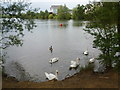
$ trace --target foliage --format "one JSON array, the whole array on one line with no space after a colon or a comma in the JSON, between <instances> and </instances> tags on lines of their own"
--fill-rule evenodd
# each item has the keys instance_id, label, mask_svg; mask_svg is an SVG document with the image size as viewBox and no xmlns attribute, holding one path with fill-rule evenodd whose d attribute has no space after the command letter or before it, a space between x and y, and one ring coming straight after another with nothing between
<instances>
[{"instance_id":1,"label":"foliage","mask_svg":"<svg viewBox=\"0 0 120 90\"><path fill-rule=\"evenodd\" d=\"M73 9L72 18L75 20L80 20L84 19L84 15L85 7L82 5L81 7L79 3L77 7Z\"/></svg>"},{"instance_id":2,"label":"foliage","mask_svg":"<svg viewBox=\"0 0 120 90\"><path fill-rule=\"evenodd\" d=\"M93 14L94 9L92 4L86 4L85 7L85 15L84 16L85 20L89 20L93 19L94 13Z\"/></svg>"},{"instance_id":3,"label":"foliage","mask_svg":"<svg viewBox=\"0 0 120 90\"><path fill-rule=\"evenodd\" d=\"M101 50L102 53L100 55L98 59L102 60L102 63L106 66L110 68L112 67L112 64L116 63L114 68L116 68L119 72L120 64L120 56L115 54L119 53L120 55L120 53L119 49L120 51L119 43L118 43L120 39L120 33L118 31L117 23L118 14L117 9L118 11L118 3L104 3L106 2L97 4L95 4L94 7L93 11L90 13L93 13L94 14L93 19L86 27L88 28L84 31L86 31L92 35L93 35L95 39L94 42L94 46L100 50Z\"/></svg>"},{"instance_id":4,"label":"foliage","mask_svg":"<svg viewBox=\"0 0 120 90\"><path fill-rule=\"evenodd\" d=\"M46 9L45 12L45 19L48 19L49 13Z\"/></svg>"},{"instance_id":5,"label":"foliage","mask_svg":"<svg viewBox=\"0 0 120 90\"><path fill-rule=\"evenodd\" d=\"M42 11L40 11L39 17L40 19L44 19L45 13Z\"/></svg>"},{"instance_id":6,"label":"foliage","mask_svg":"<svg viewBox=\"0 0 120 90\"><path fill-rule=\"evenodd\" d=\"M39 19L48 19L49 13L46 9L44 13L44 11L40 11L39 16L38 14Z\"/></svg>"},{"instance_id":7,"label":"foliage","mask_svg":"<svg viewBox=\"0 0 120 90\"><path fill-rule=\"evenodd\" d=\"M31 18L34 16L34 10L33 12L29 6L30 5L29 3L21 2L12 2L14 3L8 2L3 2L2 6L0 7L2 7L2 11L1 26L0 33L2 37L0 39L0 48L3 49L7 48L7 47L15 45L19 46L20 45L21 47L22 43L23 45L22 38L24 35L24 30L28 30L29 31L35 27L36 26L34 22L34 19ZM6 17L3 16L8 16ZM26 18L27 16L27 20Z\"/></svg>"},{"instance_id":8,"label":"foliage","mask_svg":"<svg viewBox=\"0 0 120 90\"><path fill-rule=\"evenodd\" d=\"M57 19L62 20L68 20L72 17L71 16L69 12L69 10L66 6L65 4L64 6L60 6L58 9L57 15Z\"/></svg>"},{"instance_id":9,"label":"foliage","mask_svg":"<svg viewBox=\"0 0 120 90\"><path fill-rule=\"evenodd\" d=\"M49 14L48 18L51 19L53 19L54 15L53 17L53 14Z\"/></svg>"}]
</instances>

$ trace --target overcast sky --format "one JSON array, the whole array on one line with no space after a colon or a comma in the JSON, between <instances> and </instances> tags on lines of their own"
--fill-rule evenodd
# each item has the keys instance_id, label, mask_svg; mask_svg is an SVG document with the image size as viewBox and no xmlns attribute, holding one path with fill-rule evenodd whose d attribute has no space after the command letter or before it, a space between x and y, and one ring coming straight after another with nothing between
<instances>
[{"instance_id":1,"label":"overcast sky","mask_svg":"<svg viewBox=\"0 0 120 90\"><path fill-rule=\"evenodd\" d=\"M66 6L70 9L71 9L77 6L77 4L83 5L82 4L84 5L89 3L89 1L94 1L92 0L29 0L30 3L31 1L32 5L30 5L34 8L40 8L40 10L46 10L46 8L49 12L50 10L50 6L53 5L62 5L66 4Z\"/></svg>"},{"instance_id":2,"label":"overcast sky","mask_svg":"<svg viewBox=\"0 0 120 90\"><path fill-rule=\"evenodd\" d=\"M32 4L30 5L34 8L40 8L40 10L44 10L43 11L47 9L49 12L50 10L51 5L62 5L66 4L66 5L69 9L73 9L75 7L79 4L81 5L85 5L89 3L90 2L97 1L101 1L105 2L103 1L108 2L116 2L120 1L120 0L10 0L11 1L15 2L18 1L22 1L31 2ZM8 0L3 0L1 1L7 1L5 2L10 1Z\"/></svg>"}]
</instances>

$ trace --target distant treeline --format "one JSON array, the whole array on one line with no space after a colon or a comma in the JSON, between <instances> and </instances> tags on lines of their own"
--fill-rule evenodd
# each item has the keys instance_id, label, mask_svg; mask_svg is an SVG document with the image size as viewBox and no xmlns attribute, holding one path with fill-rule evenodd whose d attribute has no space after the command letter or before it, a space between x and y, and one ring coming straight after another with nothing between
<instances>
[{"instance_id":1,"label":"distant treeline","mask_svg":"<svg viewBox=\"0 0 120 90\"><path fill-rule=\"evenodd\" d=\"M27 19L29 18L38 19L54 19L67 20L71 19L78 20L84 20L82 19L86 20L87 18L87 20L92 18L91 15L91 10L93 6L92 4L88 4L84 6L85 5L80 5L79 3L76 7L71 10L65 5L63 7L62 5L58 8L57 13L58 14L51 13L53 12L48 12L48 10L38 12L32 11L27 11L27 12L22 14L21 16L24 18L28 18ZM15 16L6 15L2 15L3 18L9 17L7 18L12 17L13 17Z\"/></svg>"},{"instance_id":2,"label":"distant treeline","mask_svg":"<svg viewBox=\"0 0 120 90\"><path fill-rule=\"evenodd\" d=\"M53 12L48 12L48 10L38 12L36 11L32 11L30 10L25 13L21 13L23 14L18 16L20 17L21 16L22 18L29 19L51 19L66 20L72 19L75 20L93 20L94 17L96 13L94 12L99 9L100 9L101 5L102 7L101 3L93 3L91 4L81 5L79 4L74 8L71 10L65 5L63 7L62 5L58 8L57 13L58 14L51 13ZM15 17L14 16L8 15L3 15L2 13L2 17L4 18L9 17L7 18L11 17Z\"/></svg>"}]
</instances>

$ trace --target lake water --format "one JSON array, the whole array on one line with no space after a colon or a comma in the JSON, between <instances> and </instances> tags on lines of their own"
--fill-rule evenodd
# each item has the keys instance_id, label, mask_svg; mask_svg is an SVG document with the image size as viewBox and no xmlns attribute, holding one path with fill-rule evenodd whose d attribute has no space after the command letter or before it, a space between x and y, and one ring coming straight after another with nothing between
<instances>
[{"instance_id":1,"label":"lake water","mask_svg":"<svg viewBox=\"0 0 120 90\"><path fill-rule=\"evenodd\" d=\"M87 33L83 30L85 27L86 21L75 21L71 20L67 21L47 20L35 20L37 27L32 30L32 33L30 32L25 31L25 35L23 39L24 41L24 43L22 47L15 47L17 46L7 48L7 56L8 56L6 60L5 69L6 73L10 76L12 76L18 79L19 80L27 80L34 81L38 82L47 81L44 72L53 73L55 73L55 69L59 71L58 78L60 80L64 79L68 74L71 75L72 75L80 71L80 67L78 67L78 69L74 70L76 69L69 70L70 62L71 60L75 60L78 57L80 57L80 63L83 67L88 64L88 60L93 57L97 57L100 52L96 49L92 48L92 45L93 37ZM50 65L49 60L54 57L59 57L59 61L53 64L51 64ZM90 51L88 56L86 56L82 53L86 50ZM47 49L52 45L53 47L53 53L52 53ZM59 26L62 22L63 26Z\"/></svg>"}]
</instances>

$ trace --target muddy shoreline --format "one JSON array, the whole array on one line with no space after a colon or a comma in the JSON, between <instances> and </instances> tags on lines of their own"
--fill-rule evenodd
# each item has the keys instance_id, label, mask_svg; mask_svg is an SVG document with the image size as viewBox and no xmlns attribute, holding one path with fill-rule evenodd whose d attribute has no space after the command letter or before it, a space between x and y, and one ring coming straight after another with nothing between
<instances>
[{"instance_id":1,"label":"muddy shoreline","mask_svg":"<svg viewBox=\"0 0 120 90\"><path fill-rule=\"evenodd\" d=\"M85 70L81 71L82 72L76 74L71 77L65 79L61 81L57 81L51 80L53 81L39 82L41 83L26 81L17 81L16 79L9 77L7 77L3 76L2 79L2 88L119 88L120 84L120 81L119 80L120 74L119 74L113 70L111 70L103 74L94 73L90 70Z\"/></svg>"}]
</instances>

